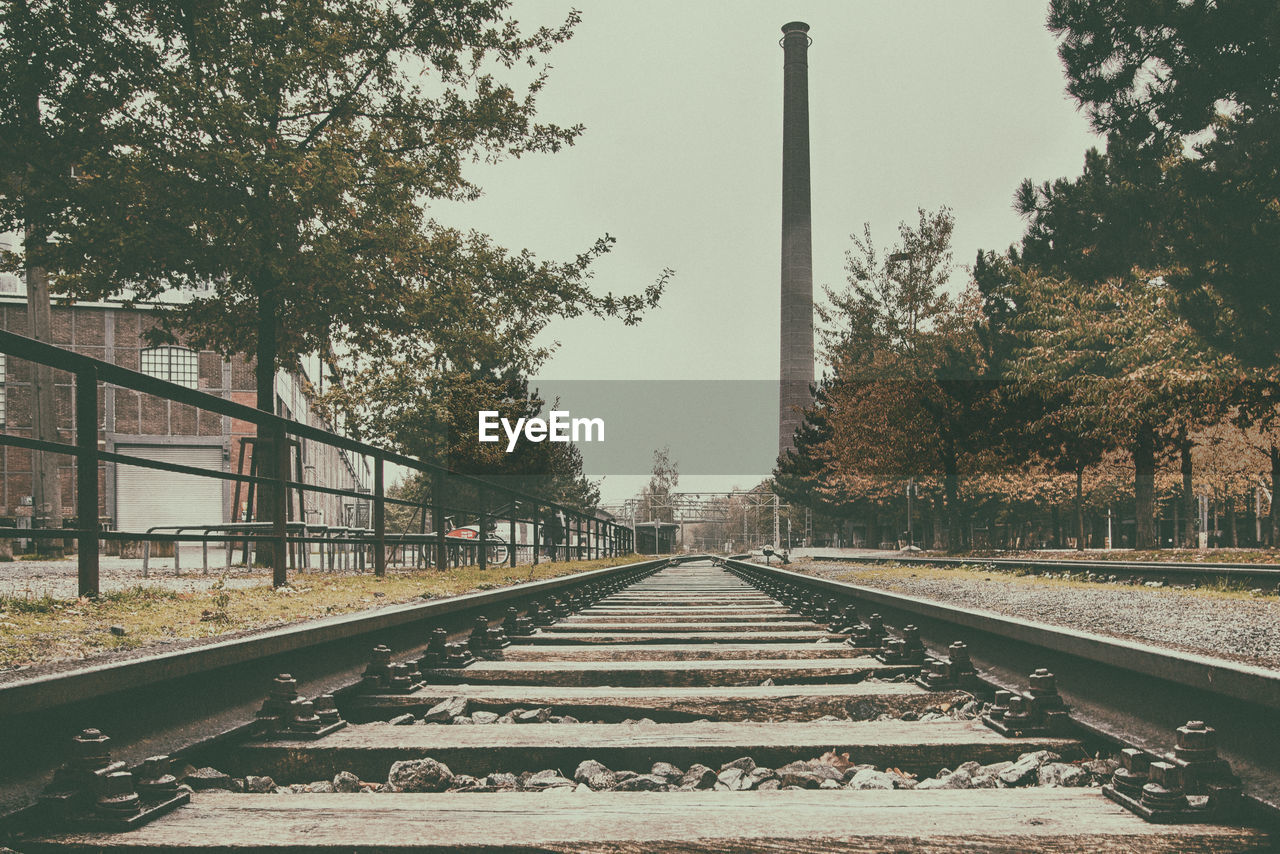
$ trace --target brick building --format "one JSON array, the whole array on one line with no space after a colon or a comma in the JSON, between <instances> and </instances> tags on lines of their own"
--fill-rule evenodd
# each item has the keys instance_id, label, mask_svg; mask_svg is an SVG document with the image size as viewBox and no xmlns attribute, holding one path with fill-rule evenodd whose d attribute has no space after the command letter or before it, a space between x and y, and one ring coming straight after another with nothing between
<instances>
[{"instance_id":1,"label":"brick building","mask_svg":"<svg viewBox=\"0 0 1280 854\"><path fill-rule=\"evenodd\" d=\"M240 357L225 361L218 353L173 346L149 347L142 334L155 323L153 310L106 302L53 306L52 332L55 345L253 407L256 401L253 362ZM100 445L105 451L227 472L238 471L243 439L256 433L253 424L111 385L100 386ZM234 482L106 462L100 469L100 515L114 530L140 531L159 525L220 524L232 520ZM346 452L304 439L299 446L304 481L334 488L366 490L371 479L367 462ZM29 437L31 429L31 363L0 353L0 424L7 433ZM30 519L31 451L4 445L0 450L0 516ZM307 492L303 511L308 523L342 525L365 520L367 507L350 497ZM277 414L324 429L330 428L312 408L305 378L281 372L276 380ZM71 375L55 372L57 415L62 441L74 441ZM25 295L0 293L0 329L28 335ZM74 462L67 456L61 468L63 514L69 518L75 515ZM252 450L244 454L246 473ZM292 516L299 518L295 498Z\"/></svg>"}]
</instances>

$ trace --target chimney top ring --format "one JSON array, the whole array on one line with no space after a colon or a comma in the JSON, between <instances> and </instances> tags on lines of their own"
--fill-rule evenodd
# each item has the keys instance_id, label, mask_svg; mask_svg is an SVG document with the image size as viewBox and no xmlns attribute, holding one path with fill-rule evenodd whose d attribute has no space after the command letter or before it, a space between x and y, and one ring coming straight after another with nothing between
<instances>
[{"instance_id":1,"label":"chimney top ring","mask_svg":"<svg viewBox=\"0 0 1280 854\"><path fill-rule=\"evenodd\" d=\"M788 36L795 34L802 34L806 35L807 45L812 45L813 39L807 36L809 26L806 22L793 21L783 25L781 29L784 35L779 41L780 46L783 46Z\"/></svg>"}]
</instances>

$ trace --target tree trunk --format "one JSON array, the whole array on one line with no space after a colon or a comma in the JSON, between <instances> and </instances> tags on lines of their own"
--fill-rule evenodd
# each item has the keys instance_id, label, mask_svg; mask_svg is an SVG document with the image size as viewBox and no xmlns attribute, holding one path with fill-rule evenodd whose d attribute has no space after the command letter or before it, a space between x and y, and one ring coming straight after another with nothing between
<instances>
[{"instance_id":1,"label":"tree trunk","mask_svg":"<svg viewBox=\"0 0 1280 854\"><path fill-rule=\"evenodd\" d=\"M1193 492L1192 446L1183 428L1179 436L1179 446L1182 482L1182 502L1183 530L1181 534L1182 547L1187 548L1195 548L1197 544L1197 515L1195 511L1195 498Z\"/></svg>"},{"instance_id":2,"label":"tree trunk","mask_svg":"<svg viewBox=\"0 0 1280 854\"><path fill-rule=\"evenodd\" d=\"M1227 527L1227 545L1232 548L1238 548L1238 540L1237 523L1234 497L1228 494L1225 499L1225 523Z\"/></svg>"},{"instance_id":3,"label":"tree trunk","mask_svg":"<svg viewBox=\"0 0 1280 854\"><path fill-rule=\"evenodd\" d=\"M1075 473L1076 477L1075 484L1074 505L1077 540L1076 551L1082 551L1086 548L1085 535L1085 524L1082 495L1083 487L1083 465L1077 465Z\"/></svg>"},{"instance_id":4,"label":"tree trunk","mask_svg":"<svg viewBox=\"0 0 1280 854\"><path fill-rule=\"evenodd\" d=\"M950 442L945 442L944 447L944 484L947 538L947 548L952 551L963 548L963 535L960 529L959 501L958 496L959 484L958 463L954 449Z\"/></svg>"},{"instance_id":5,"label":"tree trunk","mask_svg":"<svg viewBox=\"0 0 1280 854\"><path fill-rule=\"evenodd\" d=\"M1143 423L1137 428L1133 449L1135 472L1135 538L1134 547L1138 549L1154 549L1160 547L1155 535L1155 434L1154 429L1149 423Z\"/></svg>"},{"instance_id":6,"label":"tree trunk","mask_svg":"<svg viewBox=\"0 0 1280 854\"><path fill-rule=\"evenodd\" d=\"M32 451L32 528L59 529L63 527L62 497L59 456L52 453ZM59 442L53 368L32 362L33 374L32 405L32 435L38 441ZM36 340L52 344L51 313L47 271L41 266L29 266L26 270L27 298L29 335ZM60 558L64 552L62 539L36 539L36 552ZM27 257L32 257L31 246L39 239L29 226L25 231L24 250ZM91 527L98 522L94 519L80 522Z\"/></svg>"},{"instance_id":7,"label":"tree trunk","mask_svg":"<svg viewBox=\"0 0 1280 854\"><path fill-rule=\"evenodd\" d=\"M1269 547L1276 548L1280 543L1280 446L1272 445L1270 449L1271 469L1270 533Z\"/></svg>"},{"instance_id":8,"label":"tree trunk","mask_svg":"<svg viewBox=\"0 0 1280 854\"><path fill-rule=\"evenodd\" d=\"M257 342L255 362L255 372L257 407L261 412L275 413L275 376L278 359L278 325L279 303L273 286L258 290ZM283 436L267 426L258 426L255 452L258 456L257 472L264 477L278 477L282 468L288 465L288 455ZM259 551L260 559L273 567L273 587L284 586L288 584L286 555L278 550L273 542L261 541ZM276 522L281 502L275 483L263 482L259 489L258 522Z\"/></svg>"}]
</instances>

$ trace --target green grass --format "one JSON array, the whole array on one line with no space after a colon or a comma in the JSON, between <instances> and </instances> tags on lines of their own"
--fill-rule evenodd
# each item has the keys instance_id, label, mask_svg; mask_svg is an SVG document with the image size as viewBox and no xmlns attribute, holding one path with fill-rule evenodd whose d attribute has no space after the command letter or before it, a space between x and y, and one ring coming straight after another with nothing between
<instances>
[{"instance_id":1,"label":"green grass","mask_svg":"<svg viewBox=\"0 0 1280 854\"><path fill-rule=\"evenodd\" d=\"M45 595L37 597L12 597L8 596L0 597L0 613L7 611L12 613L35 614L45 614L52 613L60 607L61 601Z\"/></svg>"},{"instance_id":2,"label":"green grass","mask_svg":"<svg viewBox=\"0 0 1280 854\"><path fill-rule=\"evenodd\" d=\"M190 593L140 585L104 594L96 600L0 596L0 669L71 659L85 659L104 652L149 646L180 639L217 637L226 633L280 626L330 616L450 596L635 562L641 559L635 555L591 561L544 563L534 566L488 568L466 567L444 571L388 569L386 577L319 572L291 574L289 586L277 590L265 585L230 589L221 580L205 590ZM124 626L126 635L111 634L111 626Z\"/></svg>"},{"instance_id":3,"label":"green grass","mask_svg":"<svg viewBox=\"0 0 1280 854\"><path fill-rule=\"evenodd\" d=\"M1254 563L1270 565L1280 563L1280 550L1223 548L1201 550L1195 549L1176 549L1142 550L1117 548L1109 551L1077 551L1068 549L1039 551L1015 550L974 550L967 552L926 552L928 556L950 557L979 561L984 558L1062 559L1101 562L1115 561L1145 562L1226 563Z\"/></svg>"},{"instance_id":4,"label":"green grass","mask_svg":"<svg viewBox=\"0 0 1280 854\"><path fill-rule=\"evenodd\" d=\"M1063 586L1081 589L1115 589L1118 585L1087 581L1084 572L1067 574L1064 578L1059 572L1048 578L1036 571L1020 567L1010 570L976 563L954 567L942 567L886 562L842 572L836 580L857 584L875 583L893 590L907 591L911 580L982 582L996 581L1019 586ZM1199 586L1194 589L1175 587L1148 588L1140 584L1132 589L1146 594L1221 599L1254 600L1271 596L1271 592L1254 593L1253 588L1237 579L1198 579ZM797 565L797 571L813 574L823 563L807 562Z\"/></svg>"}]
</instances>

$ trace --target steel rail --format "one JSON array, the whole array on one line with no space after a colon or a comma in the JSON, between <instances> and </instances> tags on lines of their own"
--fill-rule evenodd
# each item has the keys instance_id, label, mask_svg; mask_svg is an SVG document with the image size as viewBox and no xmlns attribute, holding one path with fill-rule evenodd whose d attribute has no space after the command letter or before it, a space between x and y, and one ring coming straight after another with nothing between
<instances>
[{"instance_id":1,"label":"steel rail","mask_svg":"<svg viewBox=\"0 0 1280 854\"><path fill-rule=\"evenodd\" d=\"M1219 751L1245 783L1245 796L1258 816L1272 823L1280 818L1280 713L1280 672L1248 665L910 597L761 564L718 558L727 567L759 573L859 603L859 611L877 612L894 628L915 623L932 652L943 657L952 641L964 641L982 678L999 689L1025 691L1029 672L1044 666L1057 676L1058 690L1071 707L1073 720L1091 734L1161 755L1172 747L1175 728L1193 719L1206 721L1217 728Z\"/></svg>"},{"instance_id":2,"label":"steel rail","mask_svg":"<svg viewBox=\"0 0 1280 854\"><path fill-rule=\"evenodd\" d=\"M812 556L807 559L825 562L873 563L899 563L912 565L965 566L981 566L1059 570L1105 574L1138 573L1142 574L1194 576L1251 577L1280 579L1280 565L1218 562L1208 563L1144 561L1120 561L1079 559L957 558L902 556L857 555L853 556Z\"/></svg>"},{"instance_id":3,"label":"steel rail","mask_svg":"<svg viewBox=\"0 0 1280 854\"><path fill-rule=\"evenodd\" d=\"M445 626L460 636L477 613L497 617L507 606L626 573L661 568L668 559L658 558L415 604L387 607L371 613L338 616L142 658L101 664L0 684L0 756L0 816L16 814L29 807L62 757L67 738L85 727L97 727L113 737L113 757L135 764L156 753L175 754L238 732L251 721L276 673L291 672L306 695L340 691L358 682L373 645L387 642L401 659L422 651L429 639L425 625Z\"/></svg>"}]
</instances>

